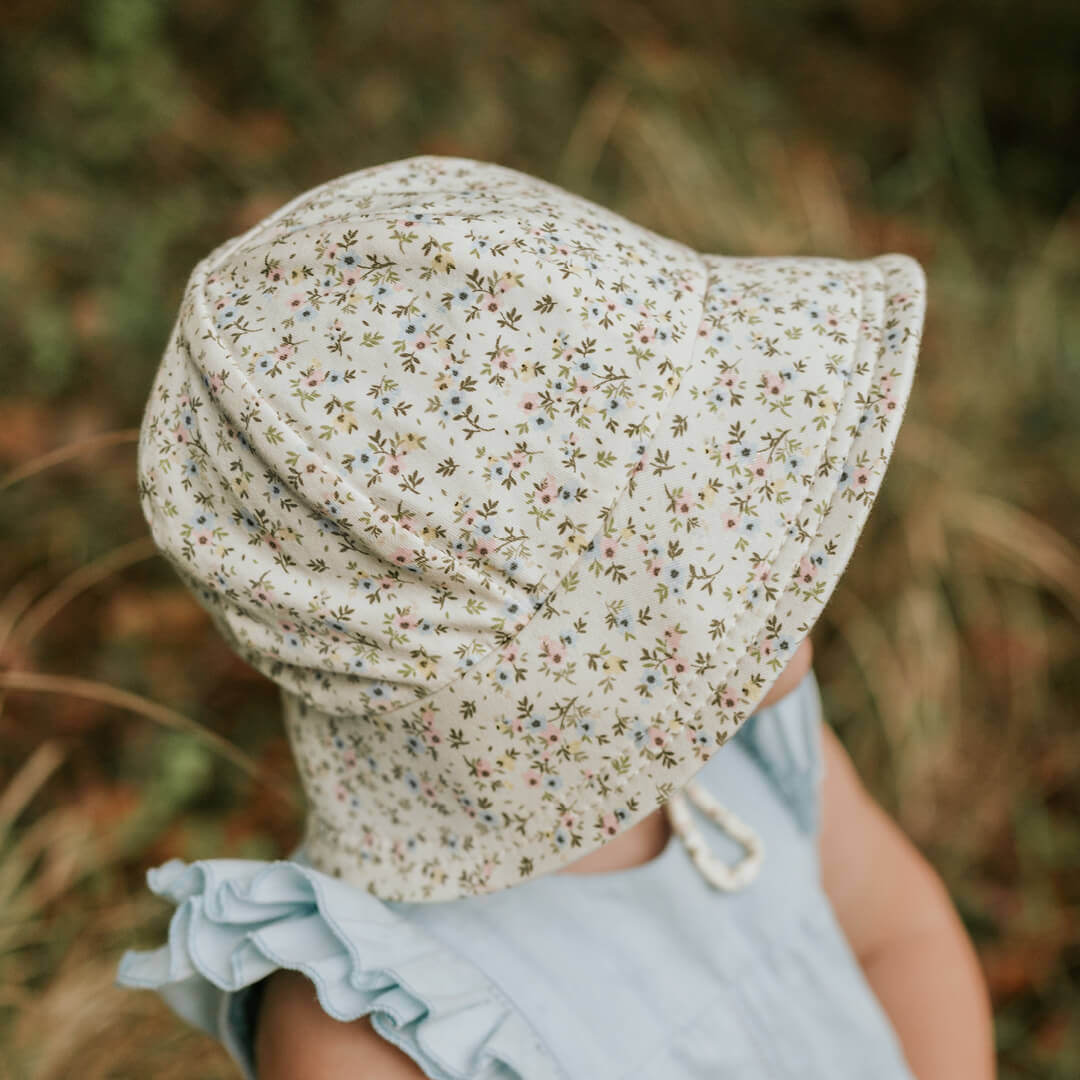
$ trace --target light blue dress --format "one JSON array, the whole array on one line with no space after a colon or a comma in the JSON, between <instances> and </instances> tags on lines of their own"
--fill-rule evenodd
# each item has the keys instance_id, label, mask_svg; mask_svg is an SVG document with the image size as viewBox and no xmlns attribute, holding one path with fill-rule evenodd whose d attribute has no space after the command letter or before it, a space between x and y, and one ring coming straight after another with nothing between
<instances>
[{"instance_id":1,"label":"light blue dress","mask_svg":"<svg viewBox=\"0 0 1080 1080\"><path fill-rule=\"evenodd\" d=\"M172 860L147 872L149 888L176 904L166 945L152 951L124 953L116 983L155 989L181 1017L221 1040L247 1080L255 1080L250 1027L259 981L279 967L297 969L313 980L322 1008L343 1022L371 1013L373 1028L408 1054L432 1080L710 1080L765 1078L769 1080L914 1080L893 1030L858 966L822 889L817 851L822 771L822 712L818 685L812 670L792 693L749 719L697 775L698 782L755 830L764 842L764 862L754 883L735 893L710 887L675 834L659 857L638 867L599 874L550 874L497 893L438 903L385 902L309 867L299 849L288 860ZM694 806L692 812L713 853L734 864L743 850Z\"/></svg>"}]
</instances>

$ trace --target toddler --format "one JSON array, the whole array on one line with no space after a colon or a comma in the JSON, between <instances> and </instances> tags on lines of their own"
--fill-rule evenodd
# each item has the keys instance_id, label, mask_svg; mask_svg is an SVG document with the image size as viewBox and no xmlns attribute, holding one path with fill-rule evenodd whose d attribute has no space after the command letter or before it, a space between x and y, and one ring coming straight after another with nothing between
<instances>
[{"instance_id":1,"label":"toddler","mask_svg":"<svg viewBox=\"0 0 1080 1080\"><path fill-rule=\"evenodd\" d=\"M911 388L925 307L925 278L913 259L748 258L703 254L551 184L508 168L461 158L422 156L365 169L314 188L209 254L193 271L146 409L139 447L139 494L155 539L237 652L281 687L284 722L308 804L302 843L281 860L173 859L148 871L149 887L175 904L167 945L122 957L117 982L156 990L185 1020L219 1038L248 1080L360 1077L509 1080L994 1077L989 1007L971 945L937 876L867 794L822 717L809 634L850 558L883 478Z\"/></svg>"}]
</instances>

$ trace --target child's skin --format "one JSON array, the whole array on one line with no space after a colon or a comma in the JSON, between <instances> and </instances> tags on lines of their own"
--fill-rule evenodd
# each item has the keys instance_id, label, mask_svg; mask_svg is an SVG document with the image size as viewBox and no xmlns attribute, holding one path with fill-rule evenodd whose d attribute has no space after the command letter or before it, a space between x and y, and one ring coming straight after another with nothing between
<instances>
[{"instance_id":1,"label":"child's skin","mask_svg":"<svg viewBox=\"0 0 1080 1080\"><path fill-rule=\"evenodd\" d=\"M825 769L820 853L824 886L838 920L870 984L889 1017L917 1080L995 1080L991 1005L975 952L939 876L866 790L837 737L824 726ZM337 1080L342 1076L378 1077L382 1080L425 1080L414 1061L372 1029L369 1016L348 1024L333 1020L318 1004L311 981L300 972L279 970L269 977L259 1014L254 1047L259 1080ZM670 824L661 807L617 838L557 872L605 872L637 866L660 854L670 837ZM808 637L789 662L758 707L774 704L797 686L812 664L812 645Z\"/></svg>"}]
</instances>

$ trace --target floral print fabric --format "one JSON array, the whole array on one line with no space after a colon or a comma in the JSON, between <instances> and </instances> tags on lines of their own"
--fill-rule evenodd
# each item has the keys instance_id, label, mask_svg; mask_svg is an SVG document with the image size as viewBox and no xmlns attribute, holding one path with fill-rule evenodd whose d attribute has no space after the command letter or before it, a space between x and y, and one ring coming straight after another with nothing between
<instances>
[{"instance_id":1,"label":"floral print fabric","mask_svg":"<svg viewBox=\"0 0 1080 1080\"><path fill-rule=\"evenodd\" d=\"M864 260L732 257L699 253L558 187L497 164L424 155L367 169L316 187L210 254L193 271L146 409L139 452L140 496L155 539L241 656L282 686L285 722L309 804L304 850L312 865L388 900L440 900L498 890L577 860L673 797L750 714L821 612L849 558L884 475L911 387L926 301L923 271L903 254Z\"/></svg>"}]
</instances>

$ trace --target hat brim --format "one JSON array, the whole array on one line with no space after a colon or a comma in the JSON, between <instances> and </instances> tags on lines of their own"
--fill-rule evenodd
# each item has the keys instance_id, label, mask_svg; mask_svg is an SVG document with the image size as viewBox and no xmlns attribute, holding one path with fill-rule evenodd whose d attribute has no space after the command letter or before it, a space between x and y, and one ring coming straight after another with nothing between
<instances>
[{"instance_id":1,"label":"hat brim","mask_svg":"<svg viewBox=\"0 0 1080 1080\"><path fill-rule=\"evenodd\" d=\"M331 736L350 729L371 740L390 725L415 731L479 712L509 724L524 716L543 716L577 737L561 741L557 783L522 792L520 775L474 799L476 765L495 745L438 759L441 787L421 829L398 795L400 778L370 777L371 785L387 784L384 811L367 820L351 811L336 816L332 777L307 776L312 803L303 849L314 865L391 900L437 900L498 890L572 863L645 817L683 788L753 711L824 609L857 544L880 488L911 393L925 311L925 277L919 264L906 255L888 254L867 260L701 257L707 281L701 335L664 419L621 497L605 517L597 538L650 535L659 557L638 551L618 571L599 565L596 549L569 571L513 640L515 677L505 682L506 656L497 648L462 677L416 703L373 717L325 716L291 691L283 690L287 728L298 759L317 758ZM711 398L735 347L711 340L709 328L732 302L730 282L745 283L758 300L808 277L836 291L838 329L823 328L827 341L757 341L754 320L737 320L740 394ZM725 457L740 429L775 404L786 445L806 445L806 458L797 471L802 488L771 507L773 518L729 524L751 481L745 463ZM656 642L671 630L687 663L681 672L657 662L663 683L652 692L609 649L607 636L623 611L634 613L627 652L656 657ZM763 405L759 393L776 391L777 355L797 367L802 385L785 419L782 402ZM572 662L591 670L584 692L551 658L550 647L570 633ZM694 433L690 450L674 468L664 456L665 438L673 422ZM656 563L680 568L686 588L670 587L656 577ZM575 635L576 614L584 612L583 625L604 628L594 642ZM686 493L696 504L690 517L668 509ZM770 452L765 461L774 487L778 470ZM610 808L624 806L616 824Z\"/></svg>"}]
</instances>

